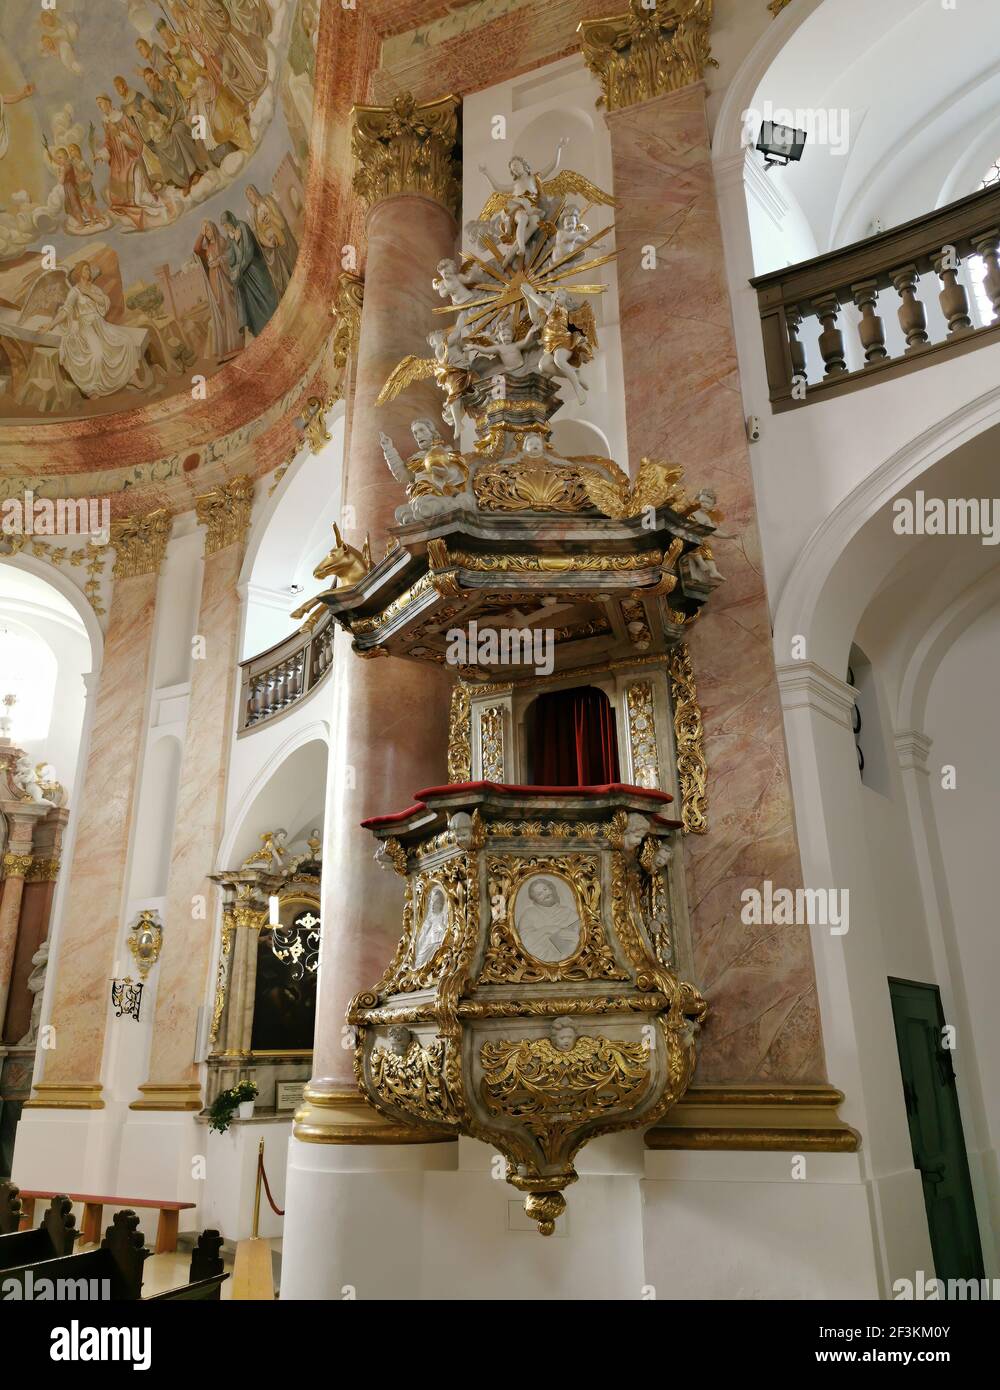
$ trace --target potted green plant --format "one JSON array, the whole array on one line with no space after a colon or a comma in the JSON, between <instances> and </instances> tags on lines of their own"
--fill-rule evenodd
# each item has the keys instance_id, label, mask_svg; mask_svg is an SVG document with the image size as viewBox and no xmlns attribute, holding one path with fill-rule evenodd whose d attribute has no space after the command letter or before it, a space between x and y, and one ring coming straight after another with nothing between
<instances>
[{"instance_id":1,"label":"potted green plant","mask_svg":"<svg viewBox=\"0 0 1000 1390\"><path fill-rule=\"evenodd\" d=\"M234 1115L238 1109L240 1118L245 1120L252 1118L255 1099L259 1093L257 1086L253 1081L246 1079L239 1082L233 1087L220 1092L210 1107L208 1117L210 1127L220 1133L225 1133L231 1125Z\"/></svg>"}]
</instances>

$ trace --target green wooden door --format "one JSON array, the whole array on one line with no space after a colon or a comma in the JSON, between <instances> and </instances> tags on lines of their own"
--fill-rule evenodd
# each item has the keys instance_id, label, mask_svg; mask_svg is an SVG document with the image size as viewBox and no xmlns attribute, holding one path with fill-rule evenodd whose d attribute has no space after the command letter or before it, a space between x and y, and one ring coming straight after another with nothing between
<instances>
[{"instance_id":1,"label":"green wooden door","mask_svg":"<svg viewBox=\"0 0 1000 1390\"><path fill-rule=\"evenodd\" d=\"M984 1278L983 1259L952 1061L952 1051L942 1046L945 1022L937 986L890 978L889 985L914 1162L921 1175L936 1276L941 1280Z\"/></svg>"}]
</instances>

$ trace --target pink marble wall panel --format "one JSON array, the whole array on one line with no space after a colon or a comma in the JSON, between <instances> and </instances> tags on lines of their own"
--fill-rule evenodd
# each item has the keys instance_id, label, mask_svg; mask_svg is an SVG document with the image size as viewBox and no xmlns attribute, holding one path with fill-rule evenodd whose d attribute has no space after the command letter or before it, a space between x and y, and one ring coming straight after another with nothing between
<instances>
[{"instance_id":1,"label":"pink marble wall panel","mask_svg":"<svg viewBox=\"0 0 1000 1390\"><path fill-rule=\"evenodd\" d=\"M157 581L156 573L115 581L74 850L57 957L55 995L50 1021L56 1027L55 1047L45 1054L45 1083L99 1084L108 1012L109 981L113 977L133 809L137 794Z\"/></svg>"},{"instance_id":2,"label":"pink marble wall panel","mask_svg":"<svg viewBox=\"0 0 1000 1390\"><path fill-rule=\"evenodd\" d=\"M192 1061L198 1010L204 1001L215 927L214 888L207 876L213 869L223 827L225 783L237 669L239 602L237 588L243 545L234 543L206 558L197 631L205 639L204 658L192 662L190 703L181 768L167 892L162 953L156 969L156 996L149 1082L156 1085L193 1083L198 1080L198 1068ZM203 897L207 904L206 915L194 916L194 903Z\"/></svg>"},{"instance_id":3,"label":"pink marble wall panel","mask_svg":"<svg viewBox=\"0 0 1000 1390\"><path fill-rule=\"evenodd\" d=\"M613 150L622 339L631 470L644 455L683 464L690 493L708 485L716 490L724 520L712 550L727 582L715 592L689 640L704 720L709 777L709 834L686 839L686 863L698 979L713 1011L703 1035L698 1081L823 1081L824 1062L810 942L806 926L745 926L741 920L741 892L769 878L777 888L802 885L757 523L721 237L711 166L703 86L699 84L608 116ZM643 248L656 248L656 269L643 268Z\"/></svg>"}]
</instances>

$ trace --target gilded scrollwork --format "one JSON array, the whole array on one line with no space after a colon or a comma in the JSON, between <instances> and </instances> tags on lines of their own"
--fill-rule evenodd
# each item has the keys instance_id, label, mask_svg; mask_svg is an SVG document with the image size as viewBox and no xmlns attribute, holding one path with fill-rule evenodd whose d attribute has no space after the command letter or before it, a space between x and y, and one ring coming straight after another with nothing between
<instances>
[{"instance_id":1,"label":"gilded scrollwork","mask_svg":"<svg viewBox=\"0 0 1000 1390\"><path fill-rule=\"evenodd\" d=\"M467 896L468 860L466 855L459 855L443 864L410 877L405 888L402 935L393 960L386 974L376 987L375 994L405 993L427 988L452 970L456 953L464 937L468 914Z\"/></svg>"},{"instance_id":2,"label":"gilded scrollwork","mask_svg":"<svg viewBox=\"0 0 1000 1390\"><path fill-rule=\"evenodd\" d=\"M480 717L480 751L482 780L500 783L504 781L505 762L504 749L504 711L501 705L482 710Z\"/></svg>"},{"instance_id":3,"label":"gilded scrollwork","mask_svg":"<svg viewBox=\"0 0 1000 1390\"><path fill-rule=\"evenodd\" d=\"M604 1036L576 1036L570 1019L557 1019L552 1027L557 1039L563 1030L571 1045L565 1049L547 1037L486 1042L481 1046L482 1098L490 1115L515 1120L536 1140L546 1165L568 1163L582 1127L623 1110L634 1110L644 1099L651 1085L651 1052L647 1043L612 1040Z\"/></svg>"},{"instance_id":4,"label":"gilded scrollwork","mask_svg":"<svg viewBox=\"0 0 1000 1390\"><path fill-rule=\"evenodd\" d=\"M472 769L471 718L471 696L468 687L460 682L452 690L449 729L448 756L448 782L459 783L471 781Z\"/></svg>"},{"instance_id":5,"label":"gilded scrollwork","mask_svg":"<svg viewBox=\"0 0 1000 1390\"><path fill-rule=\"evenodd\" d=\"M596 855L574 854L558 856L492 857L488 859L488 887L492 915L487 952L478 981L479 985L594 980L625 980L629 978L617 963L601 921L599 860ZM575 900L579 922L579 943L573 954L557 961L543 961L530 953L520 939L514 917L517 893L526 880L538 874L561 879L569 886Z\"/></svg>"},{"instance_id":6,"label":"gilded scrollwork","mask_svg":"<svg viewBox=\"0 0 1000 1390\"><path fill-rule=\"evenodd\" d=\"M681 816L685 832L701 834L707 833L707 765L704 752L704 730L689 650L686 644L680 644L671 652L670 665L671 691L673 703L678 776L682 798Z\"/></svg>"},{"instance_id":7,"label":"gilded scrollwork","mask_svg":"<svg viewBox=\"0 0 1000 1390\"><path fill-rule=\"evenodd\" d=\"M425 1047L415 1038L402 1050L381 1046L373 1048L370 1060L371 1082L379 1100L386 1107L400 1109L410 1116L431 1124L455 1126L458 1121L458 1111L448 1085L445 1053L449 1044L439 1038Z\"/></svg>"},{"instance_id":8,"label":"gilded scrollwork","mask_svg":"<svg viewBox=\"0 0 1000 1390\"><path fill-rule=\"evenodd\" d=\"M626 703L630 746L635 785L655 789L660 787L659 763L655 723L653 687L649 680L631 682L626 689Z\"/></svg>"}]
</instances>

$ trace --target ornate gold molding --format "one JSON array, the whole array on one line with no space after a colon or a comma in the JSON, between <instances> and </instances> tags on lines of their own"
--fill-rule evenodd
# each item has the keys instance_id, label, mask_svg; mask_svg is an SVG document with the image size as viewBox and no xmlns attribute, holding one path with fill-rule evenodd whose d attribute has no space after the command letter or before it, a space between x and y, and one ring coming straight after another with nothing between
<instances>
[{"instance_id":1,"label":"ornate gold molding","mask_svg":"<svg viewBox=\"0 0 1000 1390\"><path fill-rule=\"evenodd\" d=\"M503 783L505 758L504 747L504 711L502 706L493 706L482 711L480 717L480 742L481 774L482 780Z\"/></svg>"},{"instance_id":2,"label":"ornate gold molding","mask_svg":"<svg viewBox=\"0 0 1000 1390\"><path fill-rule=\"evenodd\" d=\"M364 280L348 272L340 275L334 308L337 324L332 341L332 353L334 367L342 370L356 353L359 340L364 291Z\"/></svg>"},{"instance_id":3,"label":"ornate gold molding","mask_svg":"<svg viewBox=\"0 0 1000 1390\"><path fill-rule=\"evenodd\" d=\"M452 94L418 106L411 92L400 92L389 106L355 106L352 112L354 123L351 149L356 163L353 185L355 191L370 207L387 198L408 194L429 197L443 204L456 217L460 199L459 164L455 157L460 98Z\"/></svg>"},{"instance_id":4,"label":"ornate gold molding","mask_svg":"<svg viewBox=\"0 0 1000 1390\"><path fill-rule=\"evenodd\" d=\"M774 18L790 3L790 0L769 0L768 8Z\"/></svg>"},{"instance_id":5,"label":"ornate gold molding","mask_svg":"<svg viewBox=\"0 0 1000 1390\"><path fill-rule=\"evenodd\" d=\"M160 508L143 515L112 519L110 542L116 553L113 573L114 579L125 579L158 573L172 529L172 516L166 509Z\"/></svg>"},{"instance_id":6,"label":"ornate gold molding","mask_svg":"<svg viewBox=\"0 0 1000 1390\"><path fill-rule=\"evenodd\" d=\"M206 526L205 555L209 556L234 543L242 543L249 528L253 501L254 483L248 475L241 475L194 499L197 521Z\"/></svg>"},{"instance_id":7,"label":"ornate gold molding","mask_svg":"<svg viewBox=\"0 0 1000 1390\"><path fill-rule=\"evenodd\" d=\"M704 834L708 831L706 786L707 766L704 751L704 735L701 710L697 698L697 691L688 646L682 643L671 651L669 668L673 703L678 775L682 799L681 816L686 833Z\"/></svg>"},{"instance_id":8,"label":"ornate gold molding","mask_svg":"<svg viewBox=\"0 0 1000 1390\"><path fill-rule=\"evenodd\" d=\"M472 755L471 742L471 695L468 687L460 682L452 690L449 729L448 754L448 780L452 783L470 782L472 773L471 764Z\"/></svg>"},{"instance_id":9,"label":"ornate gold molding","mask_svg":"<svg viewBox=\"0 0 1000 1390\"><path fill-rule=\"evenodd\" d=\"M603 86L603 95L598 104L611 111L640 103L699 81L707 68L719 66L711 55L710 34L715 0L666 0L659 6L646 6L642 0L630 0L627 13L581 22L578 26L584 60Z\"/></svg>"},{"instance_id":10,"label":"ornate gold molding","mask_svg":"<svg viewBox=\"0 0 1000 1390\"><path fill-rule=\"evenodd\" d=\"M856 1152L860 1145L860 1135L838 1117L837 1109L844 1099L843 1093L829 1085L785 1086L750 1084L742 1086L692 1086L660 1124L647 1131L644 1144L651 1150L714 1150L782 1152Z\"/></svg>"},{"instance_id":11,"label":"ornate gold molding","mask_svg":"<svg viewBox=\"0 0 1000 1390\"><path fill-rule=\"evenodd\" d=\"M633 777L636 785L652 789L660 788L659 762L655 723L653 685L648 679L630 683L626 689L626 698Z\"/></svg>"}]
</instances>

